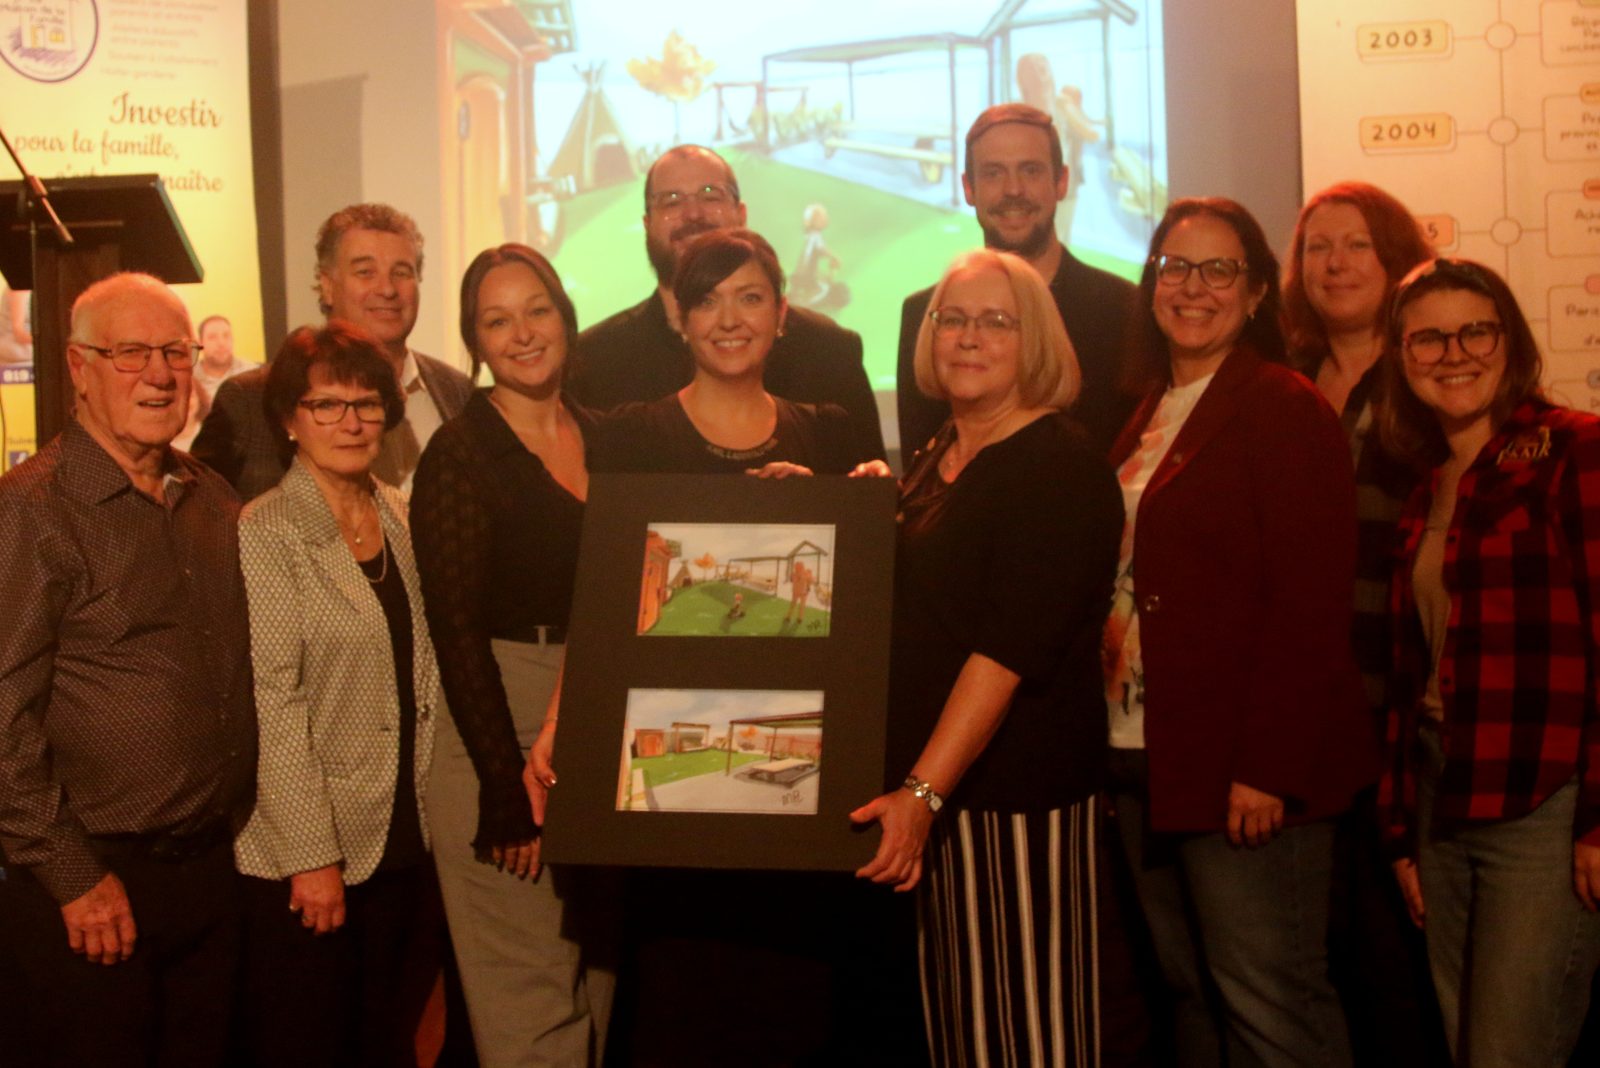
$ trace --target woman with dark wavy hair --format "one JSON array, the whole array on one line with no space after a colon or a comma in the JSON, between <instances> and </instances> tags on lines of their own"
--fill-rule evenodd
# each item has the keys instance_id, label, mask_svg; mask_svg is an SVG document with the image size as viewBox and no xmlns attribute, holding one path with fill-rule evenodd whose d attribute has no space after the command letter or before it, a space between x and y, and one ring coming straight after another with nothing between
<instances>
[{"instance_id":1,"label":"woman with dark wavy hair","mask_svg":"<svg viewBox=\"0 0 1600 1068\"><path fill-rule=\"evenodd\" d=\"M1600 496L1600 418L1549 403L1539 394L1541 359L1532 331L1505 281L1480 263L1442 258L1421 265L1401 282L1394 296L1382 369L1380 429L1389 448L1424 474L1403 511L1392 598L1395 656L1387 761L1379 796L1383 828L1414 923L1423 929L1451 1052L1459 1064L1566 1064L1579 1036L1600 956Z\"/></svg>"},{"instance_id":2,"label":"woman with dark wavy hair","mask_svg":"<svg viewBox=\"0 0 1600 1068\"><path fill-rule=\"evenodd\" d=\"M1174 995L1180 1064L1218 1063L1223 1038L1207 1006L1207 978L1220 993L1227 1039L1264 1065L1348 1065L1351 1060L1343 1013L1328 976L1326 941L1335 820L1373 775L1374 738L1362 718L1358 676L1349 652L1350 591L1354 578L1354 492L1346 442L1330 407L1309 382L1283 365L1276 262L1258 223L1240 204L1217 197L1174 201L1153 236L1142 280L1142 348L1131 354L1130 371L1148 393L1112 450L1127 513L1118 576L1104 647L1111 747L1110 777L1117 822L1163 973Z\"/></svg>"}]
</instances>

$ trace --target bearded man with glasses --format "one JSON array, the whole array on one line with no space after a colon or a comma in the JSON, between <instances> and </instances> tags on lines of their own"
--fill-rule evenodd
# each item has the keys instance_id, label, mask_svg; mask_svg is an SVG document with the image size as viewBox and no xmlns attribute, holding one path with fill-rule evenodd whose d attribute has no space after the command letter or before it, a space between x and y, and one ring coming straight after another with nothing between
<instances>
[{"instance_id":1,"label":"bearded man with glasses","mask_svg":"<svg viewBox=\"0 0 1600 1068\"><path fill-rule=\"evenodd\" d=\"M167 285L149 275L119 274L89 287L73 306L67 357L77 403L75 417L55 440L0 480L0 600L8 607L0 638L0 840L6 877L0 881L0 949L26 981L40 1048L27 1063L210 1065L223 1061L239 940L231 839L252 807L256 742L245 595L238 555L236 497L221 478L169 444L184 425L197 346L187 310Z\"/></svg>"},{"instance_id":2,"label":"bearded man with glasses","mask_svg":"<svg viewBox=\"0 0 1600 1068\"><path fill-rule=\"evenodd\" d=\"M693 376L694 364L672 290L677 261L685 244L698 233L747 226L747 206L741 199L739 184L729 164L708 148L682 144L665 152L646 173L643 222L647 254L658 280L657 289L643 301L583 331L569 365L567 391L584 406L604 410L629 402L654 401L687 385ZM820 313L792 306L766 362L763 383L767 392L793 402L840 405L850 417L852 453L863 459L885 457L876 402L862 363L862 338Z\"/></svg>"}]
</instances>

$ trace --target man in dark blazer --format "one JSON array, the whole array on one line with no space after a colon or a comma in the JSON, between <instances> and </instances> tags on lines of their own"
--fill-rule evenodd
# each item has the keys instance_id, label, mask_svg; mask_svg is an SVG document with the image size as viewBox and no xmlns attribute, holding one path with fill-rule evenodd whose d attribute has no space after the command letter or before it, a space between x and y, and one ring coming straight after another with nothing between
<instances>
[{"instance_id":1,"label":"man in dark blazer","mask_svg":"<svg viewBox=\"0 0 1600 1068\"><path fill-rule=\"evenodd\" d=\"M682 145L665 152L646 174L644 223L647 253L658 279L657 289L645 300L583 331L568 372L567 389L581 404L605 410L630 401L651 401L684 387L693 377L693 359L677 329L678 311L671 287L678 250L691 236L714 229L746 225L746 212L732 168L718 154L700 146ZM767 391L792 401L837 404L849 414L858 457L863 460L885 456L875 400L862 363L861 336L808 309L790 306L784 326L767 359L764 380Z\"/></svg>"},{"instance_id":2,"label":"man in dark blazer","mask_svg":"<svg viewBox=\"0 0 1600 1068\"><path fill-rule=\"evenodd\" d=\"M1083 388L1072 412L1102 452L1109 448L1138 399L1119 389L1123 335L1135 304L1137 288L1126 280L1090 266L1075 258L1056 237L1053 218L1059 202L1067 195L1070 176L1063 160L1060 137L1049 115L1025 104L1002 104L983 111L967 133L963 186L967 202L975 208L987 247L1020 255L1047 281L1082 370ZM916 386L913 359L918 332L929 311L931 288L910 295L903 304L897 369L899 430L902 452L906 459L925 445L949 416L948 403L923 396Z\"/></svg>"},{"instance_id":3,"label":"man in dark blazer","mask_svg":"<svg viewBox=\"0 0 1600 1068\"><path fill-rule=\"evenodd\" d=\"M375 472L385 481L407 490L420 453L435 429L461 411L473 389L466 375L442 361L413 351L406 344L418 313L423 240L412 218L385 204L356 204L337 211L320 228L316 245L319 305L326 318L347 320L372 334L392 363L406 400L407 418L385 434ZM267 424L261 403L267 370L263 366L225 381L218 389L192 449L193 455L223 475L246 502L278 484L289 464L278 435Z\"/></svg>"}]
</instances>

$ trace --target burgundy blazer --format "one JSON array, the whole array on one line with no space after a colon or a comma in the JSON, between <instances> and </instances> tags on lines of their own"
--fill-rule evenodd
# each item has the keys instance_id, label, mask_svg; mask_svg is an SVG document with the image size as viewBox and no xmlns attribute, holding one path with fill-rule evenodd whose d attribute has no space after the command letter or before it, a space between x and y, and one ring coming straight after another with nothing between
<instances>
[{"instance_id":1,"label":"burgundy blazer","mask_svg":"<svg viewBox=\"0 0 1600 1068\"><path fill-rule=\"evenodd\" d=\"M1224 361L1145 490L1138 510L1132 566L1144 661L1150 821L1156 831L1209 832L1225 828L1230 783L1234 780L1281 797L1289 824L1327 818L1348 808L1355 792L1376 779L1376 746L1349 640L1356 550L1355 492L1347 442L1333 410L1306 379L1241 347ZM1159 389L1143 400L1111 450L1116 467L1132 453L1162 394Z\"/></svg>"}]
</instances>

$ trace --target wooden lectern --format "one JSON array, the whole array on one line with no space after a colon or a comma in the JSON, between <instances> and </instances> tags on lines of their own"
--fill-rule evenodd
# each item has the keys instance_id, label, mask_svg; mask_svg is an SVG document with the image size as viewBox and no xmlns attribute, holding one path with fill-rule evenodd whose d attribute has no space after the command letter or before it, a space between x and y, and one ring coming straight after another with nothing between
<instances>
[{"instance_id":1,"label":"wooden lectern","mask_svg":"<svg viewBox=\"0 0 1600 1068\"><path fill-rule=\"evenodd\" d=\"M49 183L50 201L76 240L64 246L46 220L31 217L23 181L0 182L0 273L13 291L33 290L36 442L40 449L62 429L71 413L73 394L65 358L72 302L92 283L122 270L147 272L171 284L200 282L204 274L158 174L51 179Z\"/></svg>"}]
</instances>

